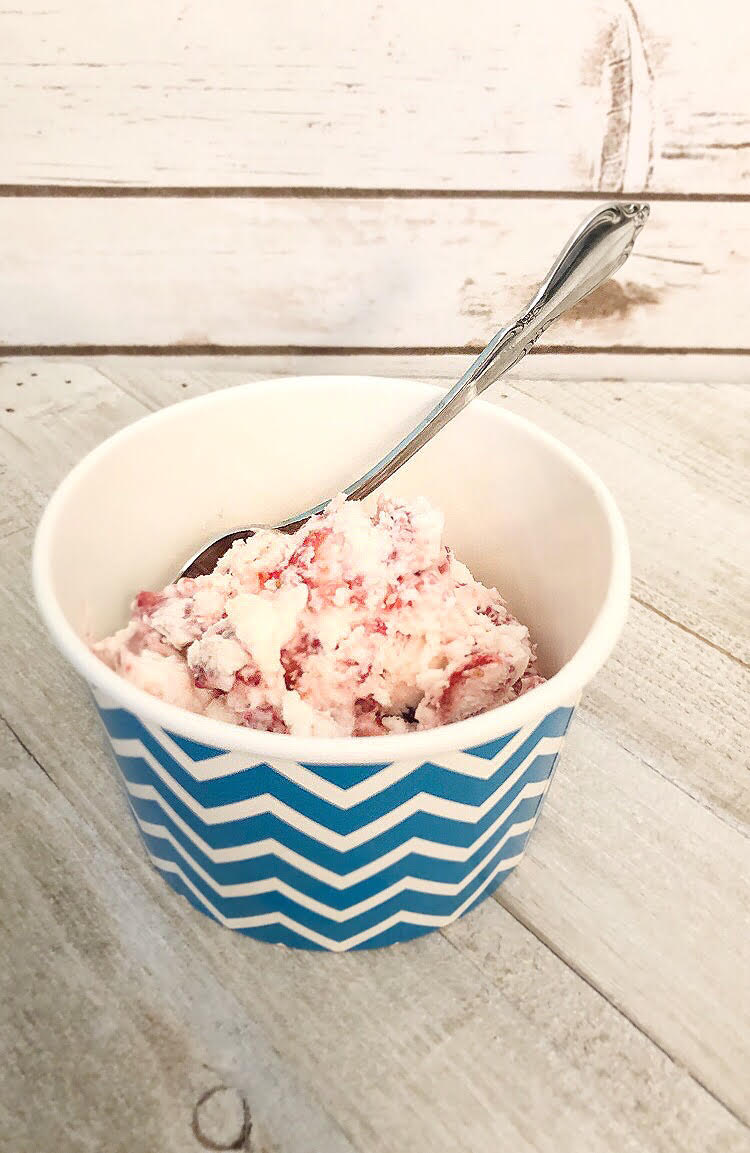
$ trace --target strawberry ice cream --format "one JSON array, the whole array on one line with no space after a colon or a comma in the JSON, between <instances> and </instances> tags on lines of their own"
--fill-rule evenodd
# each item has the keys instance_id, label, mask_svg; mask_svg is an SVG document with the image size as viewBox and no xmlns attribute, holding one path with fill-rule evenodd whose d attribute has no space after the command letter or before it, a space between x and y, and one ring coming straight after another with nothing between
<instances>
[{"instance_id":1,"label":"strawberry ice cream","mask_svg":"<svg viewBox=\"0 0 750 1153\"><path fill-rule=\"evenodd\" d=\"M542 682L528 630L511 615L497 589L483 587L442 542L443 517L423 499L406 502L382 498L372 516L361 504L340 497L291 537L269 529L234 544L210 576L179 580L160 592L142 592L135 598L129 625L93 646L98 656L125 679L168 702L210 717L257 729L303 736L357 736L408 732L458 721L512 700Z\"/></svg>"}]
</instances>

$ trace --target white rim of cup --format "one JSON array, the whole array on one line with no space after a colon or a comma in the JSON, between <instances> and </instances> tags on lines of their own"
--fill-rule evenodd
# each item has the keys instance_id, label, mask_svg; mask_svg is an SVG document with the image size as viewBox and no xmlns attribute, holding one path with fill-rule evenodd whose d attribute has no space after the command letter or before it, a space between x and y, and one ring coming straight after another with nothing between
<instances>
[{"instance_id":1,"label":"white rim of cup","mask_svg":"<svg viewBox=\"0 0 750 1153\"><path fill-rule=\"evenodd\" d=\"M624 521L611 494L597 474L571 449L527 419L482 400L473 402L485 408L487 418L508 422L521 428L568 464L589 485L605 514L612 552L611 576L604 602L589 631L571 659L545 683L513 701L466 720L420 732L364 737L299 737L255 730L208 718L164 702L127 682L102 662L67 622L55 594L50 552L56 517L70 490L111 448L137 435L145 424L153 425L170 419L175 407L211 405L229 392L258 392L292 383L315 385L331 379L414 385L415 381L361 376L330 377L296 376L257 381L182 401L140 418L100 443L69 472L48 501L35 535L32 564L33 587L39 611L58 649L91 687L141 719L186 738L223 750L249 753L258 759L273 759L310 764L376 764L415 759L423 761L447 752L474 748L541 719L559 706L574 706L582 690L607 660L620 634L627 615L630 591L630 554ZM422 385L437 395L444 391Z\"/></svg>"}]
</instances>

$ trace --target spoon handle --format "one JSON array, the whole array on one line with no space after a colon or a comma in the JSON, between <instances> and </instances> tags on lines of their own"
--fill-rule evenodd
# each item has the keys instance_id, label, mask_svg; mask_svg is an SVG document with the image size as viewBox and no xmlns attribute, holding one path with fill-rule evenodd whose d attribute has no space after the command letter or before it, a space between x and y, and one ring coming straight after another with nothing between
<instances>
[{"instance_id":1,"label":"spoon handle","mask_svg":"<svg viewBox=\"0 0 750 1153\"><path fill-rule=\"evenodd\" d=\"M607 280L627 260L636 237L649 216L648 204L612 202L599 208L584 220L563 249L530 303L511 324L499 331L456 384L400 443L345 491L350 499L364 499L401 467L452 419L526 354L549 325ZM282 523L279 528L287 532L293 531L327 506L327 501L301 515Z\"/></svg>"}]
</instances>

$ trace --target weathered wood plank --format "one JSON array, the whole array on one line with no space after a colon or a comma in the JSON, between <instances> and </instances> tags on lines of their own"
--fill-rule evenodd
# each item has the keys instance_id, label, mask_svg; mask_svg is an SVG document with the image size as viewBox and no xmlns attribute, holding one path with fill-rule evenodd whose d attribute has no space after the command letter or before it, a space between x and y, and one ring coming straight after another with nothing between
<instances>
[{"instance_id":1,"label":"weathered wood plank","mask_svg":"<svg viewBox=\"0 0 750 1153\"><path fill-rule=\"evenodd\" d=\"M604 383L597 388L603 398L600 404L576 406L581 389L575 384L570 388L540 383L519 385L525 396L512 407L534 420L542 420L550 431L571 445L604 476L620 504L628 526L633 556L633 591L638 598L705 637L746 663L750 660L750 625L741 607L750 595L750 543L747 538L745 506L750 495L750 478L740 459L746 445L741 414L750 415L750 390L747 384L714 389L709 385L650 384L641 397L644 426L658 426L658 431L646 431L639 445L628 442L633 433L620 424L620 409L636 411L636 393L623 402L629 384ZM709 422L725 391L732 397L728 408L736 413L740 423L720 434L723 418L716 418L715 440L726 445L719 466L730 483L720 483L716 472L711 484L689 466L692 447L704 473L711 470L716 455L711 448L714 432L703 433L678 414L693 405ZM670 402L676 414L670 420Z\"/></svg>"},{"instance_id":2,"label":"weathered wood plank","mask_svg":"<svg viewBox=\"0 0 750 1153\"><path fill-rule=\"evenodd\" d=\"M576 201L395 199L112 199L0 198L0 253L7 272L0 289L0 352L3 345L206 345L419 348L480 346L526 302L587 207ZM546 340L565 347L726 348L746 346L744 307L750 280L750 202L718 205L660 202L622 273L552 329Z\"/></svg>"},{"instance_id":3,"label":"weathered wood plank","mask_svg":"<svg viewBox=\"0 0 750 1153\"><path fill-rule=\"evenodd\" d=\"M0 1090L3 1148L23 1153L54 1147L62 1153L188 1153L205 1148L239 1148L238 1136L249 1127L243 1115L242 1100L250 1107L253 1141L241 1148L308 1151L312 1148L352 1153L355 1147L295 1074L291 1060L281 1058L253 1018L206 965L182 928L188 906L170 897L131 836L130 851L116 850L102 832L108 817L89 813L91 820L82 818L0 722L0 789L5 829L0 852L0 938L4 963L0 969L0 1043L4 1056ZM222 1097L195 1109L205 1092L223 1085ZM111 781L97 782L96 760L89 777L94 795ZM120 821L129 819L124 800L115 794ZM193 1122L212 1144L194 1137Z\"/></svg>"},{"instance_id":4,"label":"weathered wood plank","mask_svg":"<svg viewBox=\"0 0 750 1153\"><path fill-rule=\"evenodd\" d=\"M712 714L712 683L703 688L700 656L680 655L681 637L694 646L703 643L660 621L678 647L672 664L685 667L684 700L677 690L655 709L670 713L668 722L642 724L652 706L647 695L615 677L593 709L586 700L578 729L541 823L554 829L535 838L533 871L521 872L507 892L512 910L608 995L667 1051L677 1056L703 1083L741 1114L748 1108L741 1074L749 1056L740 975L748 939L741 926L746 912L747 842L743 835L706 808L701 792L713 772L717 783L707 803L740 819L740 763L728 763L708 745L700 773L696 769L699 747L709 729L741 744L744 726L719 706ZM121 823L121 802L102 766L92 716L76 678L49 652L26 587L30 532L19 531L6 541L2 556L3 615L14 623L6 643L12 665L28 672L3 684L3 708L8 719L89 823L103 818L119 852L128 851L135 834ZM100 372L37 364L38 395L11 437L3 437L3 450L14 466L7 476L39 476L35 502L73 459L102 436L102 426L123 424L142 406L114 388ZM295 1036L298 1001L293 1022L286 988L284 1009L276 1002L259 1007L278 1047L280 1036L312 1078L320 1064L319 1046ZM235 939L210 929L211 955L229 989L247 1005L259 995L236 962ZM417 1073L399 1065L386 1086L404 1114L419 1092L420 1077L436 1068L432 1058ZM478 1084L470 1061L471 1107L465 1106L480 1136L493 1120L486 1084ZM423 1023L411 1019L409 1043L388 1032L371 1053L378 1068L389 1069L386 1047L406 1045L434 1027L427 1012ZM38 717L48 715L49 680L32 675L38 666L53 669L58 710L54 725L40 727ZM61 377L82 393L80 415L72 402L55 413L55 381ZM324 969L304 969L304 986L314 1004L325 1001ZM691 718L690 758L669 741L682 715ZM656 634L635 635L629 658L635 674ZM375 1005L380 1021L390 1002L368 988L356 991L356 1006ZM373 1039L359 1037L342 1055L350 1072ZM428 969L438 973L442 1004L453 971L436 968L431 954ZM434 1140L449 1122L443 1110L432 1120ZM472 1053L484 1064L472 1040L478 1036L473 1022L465 1037ZM370 1109L352 1090L346 1109ZM377 1145L366 1129L365 1148L398 1148L398 1143ZM452 1047L446 1044L446 1064L436 1067L456 1070ZM641 609L635 621L646 630L653 615ZM665 778L664 772L697 796L689 798ZM182 380L164 379L165 391L187 382L182 365ZM394 972L386 968L388 996L393 997ZM527 401L516 389L508 388L509 400ZM515 1028L508 1022L501 1032L505 1044ZM395 1120L387 1133L405 1135ZM606 730L613 715L617 723L612 737ZM155 390L156 368L145 390ZM424 957L415 982L424 981ZM610 693L621 712L609 706ZM48 450L55 440L57 459ZM19 392L31 384L30 372Z\"/></svg>"},{"instance_id":5,"label":"weathered wood plank","mask_svg":"<svg viewBox=\"0 0 750 1153\"><path fill-rule=\"evenodd\" d=\"M4 104L0 135L5 181L65 184L393 187L401 188L697 191L734 194L748 188L750 90L745 70L733 66L727 29L742 27L742 8L733 0L685 9L677 0L602 0L578 7L531 0L521 10L480 0L438 10L427 0L416 0L407 11L372 0L312 8L302 0L248 5L226 0L218 19L196 0L165 0L155 18L153 6L141 0L104 13L78 0L61 8L13 6L0 11Z\"/></svg>"},{"instance_id":6,"label":"weathered wood plank","mask_svg":"<svg viewBox=\"0 0 750 1153\"><path fill-rule=\"evenodd\" d=\"M438 933L404 948L335 957L277 949L221 930L177 898L146 863L123 800L94 763L84 776L92 799L84 819L0 724L0 774L4 813L14 836L0 842L3 956L0 1041L11 1056L0 1085L3 1136L15 1153L35 1153L51 1144L62 1153L149 1153L238 1146L245 1102L253 1122L251 1150L390 1153L444 1147L494 1153L499 1143L525 1153L585 1148L598 1153L625 1146L637 1153L703 1153L708 1147L738 1153L746 1148L744 1128L723 1107L492 900L444 937ZM199 1100L216 1085L225 1086L223 1112L199 1110L200 1130L215 1146L190 1134Z\"/></svg>"},{"instance_id":7,"label":"weathered wood plank","mask_svg":"<svg viewBox=\"0 0 750 1153\"><path fill-rule=\"evenodd\" d=\"M750 817L746 731L750 718L750 676L746 668L633 600L626 629L609 662L587 689L583 714L597 728L648 765L739 828L747 828Z\"/></svg>"},{"instance_id":8,"label":"weathered wood plank","mask_svg":"<svg viewBox=\"0 0 750 1153\"><path fill-rule=\"evenodd\" d=\"M635 756L618 749L610 736L584 723L570 733L571 750L550 797L540 835L530 846L530 861L498 891L498 900L619 1006L627 1009L628 1016L664 1045L741 1116L750 1120L750 1098L746 1073L750 1059L744 1015L747 1010L747 974L750 969L750 844L746 833L715 824L715 818L686 795L674 789Z\"/></svg>"}]
</instances>

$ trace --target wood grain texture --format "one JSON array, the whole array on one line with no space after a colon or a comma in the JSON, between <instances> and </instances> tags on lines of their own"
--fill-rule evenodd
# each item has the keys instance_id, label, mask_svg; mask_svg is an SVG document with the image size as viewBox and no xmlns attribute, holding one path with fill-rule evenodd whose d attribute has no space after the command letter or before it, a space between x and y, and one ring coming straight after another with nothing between
<instances>
[{"instance_id":1,"label":"wood grain texture","mask_svg":"<svg viewBox=\"0 0 750 1153\"><path fill-rule=\"evenodd\" d=\"M0 721L0 784L3 812L14 836L3 838L0 889L3 905L0 935L5 963L0 971L0 1035L4 1056L0 1090L3 1148L16 1153L35 1153L50 1147L65 1153L187 1153L213 1147L351 1153L354 1147L336 1123L301 1084L233 994L225 989L181 928L186 910L167 898L134 839L114 850L104 814L87 821L70 803ZM102 774L103 748L95 746L101 764L89 780L96 794L97 780L112 790L123 822L128 812L107 774ZM192 1131L197 1105L209 1090L224 1086L224 1109L197 1108L198 1141ZM234 1143L246 1124L236 1101L252 1103L253 1145Z\"/></svg>"},{"instance_id":2,"label":"wood grain texture","mask_svg":"<svg viewBox=\"0 0 750 1153\"><path fill-rule=\"evenodd\" d=\"M0 842L0 886L6 915L0 925L4 957L0 1037L11 1056L0 1082L0 1111L4 1139L15 1153L33 1153L52 1144L61 1153L178 1153L212 1147L194 1138L197 1106L200 1133L227 1148L236 1147L246 1109L252 1121L251 1136L241 1147L259 1153L431 1150L442 1146L494 1153L500 1140L521 1152L577 1149L583 1136L591 1153L608 1153L614 1147L651 1153L741 1152L747 1146L742 1125L495 902L490 901L446 938L437 933L412 947L335 957L285 951L220 930L169 891L145 860L125 805L105 773L89 773L91 794L112 793L104 807L85 820L0 723L0 774L4 811L15 835ZM225 1112L201 1110L198 1102L221 1085Z\"/></svg>"},{"instance_id":3,"label":"wood grain texture","mask_svg":"<svg viewBox=\"0 0 750 1153\"><path fill-rule=\"evenodd\" d=\"M721 824L690 797L674 789L635 756L617 748L608 733L592 731L583 714L583 724L569 734L575 751L550 796L542 836L529 844L530 864L511 876L495 897L607 996L617 1006L627 1005L628 1017L660 1041L677 1060L699 1073L700 1080L749 1120L747 1026L741 1023L747 1004L747 974L750 963L750 845L747 834ZM706 985L706 961L713 975ZM704 1023L711 1018L711 1037Z\"/></svg>"},{"instance_id":4,"label":"wood grain texture","mask_svg":"<svg viewBox=\"0 0 750 1153\"><path fill-rule=\"evenodd\" d=\"M585 213L577 201L514 200L178 199L0 198L0 254L10 273L0 290L0 345L210 345L419 348L480 347L527 302L565 240ZM545 339L563 347L686 348L745 347L744 304L750 284L750 204L659 204L622 273L553 327Z\"/></svg>"},{"instance_id":5,"label":"wood grain texture","mask_svg":"<svg viewBox=\"0 0 750 1153\"><path fill-rule=\"evenodd\" d=\"M737 0L692 5L688 12L677 0L600 0L588 5L551 5L545 0L529 0L522 9L475 0L439 9L423 0L403 8L373 0L355 4L334 0L313 8L303 0L248 4L227 0L212 14L196 0L166 0L157 11L144 0L109 11L76 1L61 8L12 6L0 11L4 103L0 134L5 183L397 188L699 191L734 194L748 190L750 88L746 71L733 65L731 27L739 31L745 14Z\"/></svg>"},{"instance_id":6,"label":"wood grain texture","mask_svg":"<svg viewBox=\"0 0 750 1153\"><path fill-rule=\"evenodd\" d=\"M0 360L0 602L4 674L0 683L0 1148L11 1153L199 1153L206 1148L242 1148L248 1153L499 1153L750 1153L750 793L748 789L750 537L750 360L744 309L750 292L750 73L735 63L748 15L738 1L596 0L584 6L466 0L459 6L306 0L133 3L99 8L73 0L62 6L0 5L0 347L247 348L254 356ZM175 895L148 864L84 686L52 648L33 607L28 568L34 527L50 491L82 453L148 410L216 388L276 374L344 372L413 376L450 385L471 361L469 355L399 355L397 351L478 348L525 300L597 193L656 196L650 223L620 276L547 337L568 354L529 356L490 397L562 438L604 477L626 517L633 551L633 603L616 652L586 692L524 865L466 920L403 947L336 957L283 950L220 929Z\"/></svg>"},{"instance_id":7,"label":"wood grain texture","mask_svg":"<svg viewBox=\"0 0 750 1153\"><path fill-rule=\"evenodd\" d=\"M747 808L740 751L747 724L741 679L734 713L714 687L740 668L735 661L641 606L636 606L618 652L585 697L580 715L525 867L500 891L503 902L535 935L526 934L492 901L446 934L452 953L434 936L407 948L336 961L336 1004L347 1025L331 1021L332 970L319 960L274 949L274 965L263 964L267 949L222 932L186 908L152 876L147 896L190 927L190 950L205 949L211 970L345 1131L358 1149L450 1146L495 1150L498 1131L515 1149L577 1149L575 1133L586 1132L589 1148L607 1150L625 1140L633 1149L743 1149L747 1137L723 1115L697 1116L690 1081L669 1087L677 1067L653 1048L630 1050L653 1041L739 1116L750 1113L743 1072L749 1061L746 987L748 878ZM29 598L27 574L30 528L49 489L82 452L145 409L188 394L293 366L248 360L211 366L113 360L95 367L20 361L3 366L3 452L5 497L23 522L3 541L2 615L13 623L6 641L10 663L20 674L3 682L2 713L80 815L139 876L150 876L96 734L96 721L76 678L50 650ZM563 380L546 404L525 395L533 383L518 376L500 400L550 426L564 419L572 446L612 456L614 439L591 440L591 425L560 414L569 399ZM737 432L719 425L711 458L732 461ZM601 1020L586 1004L614 1013L593 990L603 990L624 1015ZM686 459L696 452L700 434L688 423L681 433ZM562 969L534 938L541 938L594 988ZM652 698L661 680L652 654L661 652L670 686ZM38 723L48 712L49 678L55 683L55 723ZM387 368L390 359L357 360L360 372ZM427 377L423 357L397 368ZM604 404L585 420L609 425ZM665 474L680 474L674 445L675 462L661 463ZM692 597L686 583L680 591L680 612ZM616 360L610 374L626 375L623 359ZM456 367L441 359L438 377ZM127 957L128 933L118 943Z\"/></svg>"}]
</instances>

